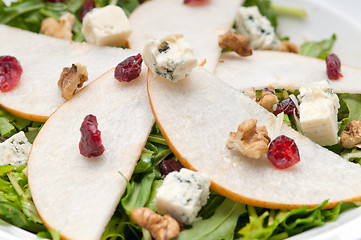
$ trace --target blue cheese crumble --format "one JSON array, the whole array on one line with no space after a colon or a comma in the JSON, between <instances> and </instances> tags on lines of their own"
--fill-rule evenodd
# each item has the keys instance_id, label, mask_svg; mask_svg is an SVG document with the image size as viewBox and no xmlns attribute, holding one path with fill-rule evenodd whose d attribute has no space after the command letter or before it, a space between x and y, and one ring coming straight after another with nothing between
<instances>
[{"instance_id":1,"label":"blue cheese crumble","mask_svg":"<svg viewBox=\"0 0 361 240\"><path fill-rule=\"evenodd\" d=\"M326 82L319 82L307 87L303 87L299 89L300 93L298 97L300 101L299 109L300 117L300 122L304 135L306 136L315 142L323 146L330 146L338 143L338 126L337 115L339 107L339 100L336 94L333 93Z\"/></svg>"},{"instance_id":2,"label":"blue cheese crumble","mask_svg":"<svg viewBox=\"0 0 361 240\"><path fill-rule=\"evenodd\" d=\"M241 7L238 9L236 17L237 33L241 34L249 38L249 44L253 49L272 50L278 50L279 48L280 41L275 34L274 29L269 20L265 17L261 15L259 11L257 6L250 7Z\"/></svg>"},{"instance_id":3,"label":"blue cheese crumble","mask_svg":"<svg viewBox=\"0 0 361 240\"><path fill-rule=\"evenodd\" d=\"M184 79L187 74L197 65L197 60L191 48L181 35L172 35L167 37L160 40L149 40L145 45L142 55L143 59L145 63L149 68L153 74L163 77L175 82L179 80Z\"/></svg>"},{"instance_id":4,"label":"blue cheese crumble","mask_svg":"<svg viewBox=\"0 0 361 240\"><path fill-rule=\"evenodd\" d=\"M177 220L186 224L191 224L197 219L197 215L199 211L206 203L209 196L209 191L210 181L208 177L201 173L196 172L183 168L179 172L175 171L168 174L164 180L162 185L157 192L155 202L155 206L157 211L162 214L168 214Z\"/></svg>"},{"instance_id":5,"label":"blue cheese crumble","mask_svg":"<svg viewBox=\"0 0 361 240\"><path fill-rule=\"evenodd\" d=\"M7 164L17 166L23 165L27 163L28 158L32 145L33 144L29 143L23 131L20 131L20 132L14 135L2 143L0 145L0 165L5 165Z\"/></svg>"}]
</instances>

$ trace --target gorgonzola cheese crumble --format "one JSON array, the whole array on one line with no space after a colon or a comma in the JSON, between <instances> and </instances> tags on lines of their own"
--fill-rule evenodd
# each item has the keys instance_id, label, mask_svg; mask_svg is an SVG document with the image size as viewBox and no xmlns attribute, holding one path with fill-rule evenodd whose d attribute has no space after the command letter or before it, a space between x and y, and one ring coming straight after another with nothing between
<instances>
[{"instance_id":1,"label":"gorgonzola cheese crumble","mask_svg":"<svg viewBox=\"0 0 361 240\"><path fill-rule=\"evenodd\" d=\"M116 6L111 5L101 8L96 8L86 14L83 20L83 24L82 31L87 42L92 44L104 46L114 46L119 47L126 46L129 36L131 32L131 28L127 17L122 8Z\"/></svg>"},{"instance_id":2,"label":"gorgonzola cheese crumble","mask_svg":"<svg viewBox=\"0 0 361 240\"><path fill-rule=\"evenodd\" d=\"M33 144L29 143L23 131L20 131L20 132L14 135L2 143L0 145L0 165L4 165L8 164L10 165L19 166L27 163L28 158L32 145Z\"/></svg>"},{"instance_id":3,"label":"gorgonzola cheese crumble","mask_svg":"<svg viewBox=\"0 0 361 240\"><path fill-rule=\"evenodd\" d=\"M316 83L308 87L303 87L299 89L300 93L298 97L300 101L299 109L300 117L300 122L304 135L306 136L315 142L323 146L328 146L336 144L338 141L338 128L337 115L339 106L339 100L336 94L333 93L331 89L329 89L326 82L319 82L321 83Z\"/></svg>"},{"instance_id":4,"label":"gorgonzola cheese crumble","mask_svg":"<svg viewBox=\"0 0 361 240\"><path fill-rule=\"evenodd\" d=\"M175 82L184 78L197 64L197 60L191 48L181 35L172 35L160 40L149 40L145 45L142 56L145 63L149 68L153 74L161 76Z\"/></svg>"},{"instance_id":5,"label":"gorgonzola cheese crumble","mask_svg":"<svg viewBox=\"0 0 361 240\"><path fill-rule=\"evenodd\" d=\"M208 177L201 173L196 172L183 168L179 172L175 171L168 174L164 180L163 185L158 190L156 195L155 204L157 211L162 214L168 214L177 220L187 224L192 224L196 220L198 212L206 203L209 196L209 191L210 181Z\"/></svg>"},{"instance_id":6,"label":"gorgonzola cheese crumble","mask_svg":"<svg viewBox=\"0 0 361 240\"><path fill-rule=\"evenodd\" d=\"M279 47L280 41L274 33L274 29L269 20L265 17L261 15L259 11L257 6L250 7L240 7L237 12L236 17L237 34L238 33L248 37L250 46L254 49L273 50L277 50Z\"/></svg>"}]
</instances>

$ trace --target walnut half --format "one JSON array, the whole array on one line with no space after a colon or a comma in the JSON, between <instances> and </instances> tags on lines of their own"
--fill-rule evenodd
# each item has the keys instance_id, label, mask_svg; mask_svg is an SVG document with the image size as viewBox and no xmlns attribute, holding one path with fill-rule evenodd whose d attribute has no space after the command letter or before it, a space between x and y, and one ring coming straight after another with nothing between
<instances>
[{"instance_id":1,"label":"walnut half","mask_svg":"<svg viewBox=\"0 0 361 240\"><path fill-rule=\"evenodd\" d=\"M259 158L268 151L268 145L270 141L266 127L264 126L256 127L257 120L253 119L248 119L239 125L237 132L231 132L228 139L226 146L230 149L237 149L241 153L246 156L250 158L258 159Z\"/></svg>"},{"instance_id":2,"label":"walnut half","mask_svg":"<svg viewBox=\"0 0 361 240\"><path fill-rule=\"evenodd\" d=\"M161 216L150 209L145 207L139 207L131 210L131 217L136 224L148 230L151 234L156 240L169 240L179 235L180 229L178 222L170 216L168 215Z\"/></svg>"},{"instance_id":3,"label":"walnut half","mask_svg":"<svg viewBox=\"0 0 361 240\"><path fill-rule=\"evenodd\" d=\"M248 38L245 36L238 34L231 32L233 31L228 31L228 32L224 34L219 36L218 39L219 46L223 49L229 49L236 52L237 53L241 56L248 56L252 55L252 50L248 43Z\"/></svg>"},{"instance_id":4,"label":"walnut half","mask_svg":"<svg viewBox=\"0 0 361 240\"><path fill-rule=\"evenodd\" d=\"M76 64L72 64L71 68L67 67L63 68L63 71L58 82L58 86L60 89L62 93L62 97L68 100L72 98L72 97L75 93L76 89L82 87L84 82L88 80L88 74L86 66L85 66L78 63Z\"/></svg>"},{"instance_id":5,"label":"walnut half","mask_svg":"<svg viewBox=\"0 0 361 240\"><path fill-rule=\"evenodd\" d=\"M40 32L45 35L46 35L62 39L71 40L72 40L72 29L75 21L75 17L73 14L69 13L64 13L60 18L60 22L58 22L53 18L47 18L42 21L41 26Z\"/></svg>"},{"instance_id":6,"label":"walnut half","mask_svg":"<svg viewBox=\"0 0 361 240\"><path fill-rule=\"evenodd\" d=\"M273 112L273 106L278 103L278 99L275 93L275 89L271 87L267 88L264 88L262 91L261 98L259 102L258 101L259 105L260 105L266 109L270 112Z\"/></svg>"},{"instance_id":7,"label":"walnut half","mask_svg":"<svg viewBox=\"0 0 361 240\"><path fill-rule=\"evenodd\" d=\"M344 148L354 148L358 146L355 146L361 143L361 121L357 120L353 120L347 124L345 128L342 132L340 136L340 142Z\"/></svg>"}]
</instances>

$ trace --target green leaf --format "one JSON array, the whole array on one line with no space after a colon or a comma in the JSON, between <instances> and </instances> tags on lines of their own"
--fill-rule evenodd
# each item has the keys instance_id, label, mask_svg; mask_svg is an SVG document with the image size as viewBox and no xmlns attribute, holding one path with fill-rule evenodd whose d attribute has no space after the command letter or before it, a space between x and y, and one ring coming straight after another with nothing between
<instances>
[{"instance_id":1,"label":"green leaf","mask_svg":"<svg viewBox=\"0 0 361 240\"><path fill-rule=\"evenodd\" d=\"M145 207L147 207L153 210L154 211L156 211L155 204L155 199L157 191L158 188L163 184L163 180L154 180L152 184L151 191L149 195L149 197L147 203L146 202Z\"/></svg>"},{"instance_id":2,"label":"green leaf","mask_svg":"<svg viewBox=\"0 0 361 240\"><path fill-rule=\"evenodd\" d=\"M128 215L131 211L131 210L137 207L143 207L148 201L151 191L153 182L155 178L155 172L151 172L146 174L142 177L141 182L137 182L133 180L132 181L127 187L127 195L123 198L121 200L122 205Z\"/></svg>"},{"instance_id":3,"label":"green leaf","mask_svg":"<svg viewBox=\"0 0 361 240\"><path fill-rule=\"evenodd\" d=\"M6 118L0 117L0 135L4 137L7 137L15 133L16 128L11 124L10 123Z\"/></svg>"},{"instance_id":4,"label":"green leaf","mask_svg":"<svg viewBox=\"0 0 361 240\"><path fill-rule=\"evenodd\" d=\"M15 168L15 166L11 165L1 165L0 168L0 175L4 175L2 174L6 173Z\"/></svg>"},{"instance_id":5,"label":"green leaf","mask_svg":"<svg viewBox=\"0 0 361 240\"><path fill-rule=\"evenodd\" d=\"M141 173L150 172L148 171L153 171L154 167L153 168L154 157L152 152L143 152L141 155L141 157L136 166L135 171L134 169L134 174Z\"/></svg>"},{"instance_id":6,"label":"green leaf","mask_svg":"<svg viewBox=\"0 0 361 240\"><path fill-rule=\"evenodd\" d=\"M326 57L330 52L336 39L336 35L334 34L333 34L330 39L326 39L318 42L307 42L302 44L300 48L299 54L317 58L323 59L327 58Z\"/></svg>"},{"instance_id":7,"label":"green leaf","mask_svg":"<svg viewBox=\"0 0 361 240\"><path fill-rule=\"evenodd\" d=\"M238 219L240 215L246 212L245 205L233 201L229 199L225 199L222 204L218 207L213 216L207 219L198 221L194 223L191 229L182 231L176 239L179 240L190 240L188 239L197 240L217 240L222 239L224 240L233 239L234 231L237 224Z\"/></svg>"},{"instance_id":8,"label":"green leaf","mask_svg":"<svg viewBox=\"0 0 361 240\"><path fill-rule=\"evenodd\" d=\"M242 239L250 239L248 240L257 239L268 239L273 233L280 222L277 218L276 220L273 224L269 225L266 222L266 218L269 217L270 212L266 211L265 211L259 216L257 215L256 210L255 208L251 206L247 206L248 210L249 218L249 223L239 231L239 235L240 233L242 235Z\"/></svg>"}]
</instances>

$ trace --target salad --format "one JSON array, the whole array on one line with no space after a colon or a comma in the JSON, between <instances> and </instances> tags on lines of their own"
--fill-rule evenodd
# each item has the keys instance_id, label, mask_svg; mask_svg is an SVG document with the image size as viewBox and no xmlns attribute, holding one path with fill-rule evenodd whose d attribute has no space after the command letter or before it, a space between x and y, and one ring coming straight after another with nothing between
<instances>
[{"instance_id":1,"label":"salad","mask_svg":"<svg viewBox=\"0 0 361 240\"><path fill-rule=\"evenodd\" d=\"M281 210L256 207L235 202L212 191L205 206L200 211L198 216L203 219L190 226L186 225L177 239L243 239L283 239L303 232L331 221L335 221L340 213L348 209L357 207L356 203L342 203L331 209L322 209L326 202L312 209L302 208L291 210ZM153 127L131 180L127 184L127 189L103 234L102 239L151 239L150 233L133 222L130 216L131 209L144 206L155 210L154 201L157 190L162 184L170 168L179 169L179 163L167 144L156 123ZM48 229L44 226L35 209L27 183L26 166L22 165L15 168L4 164L0 167L1 179L1 185L0 218L14 225L34 233L43 238L59 239L59 233ZM41 21L47 17L59 18L63 12L80 13L83 1L71 0L62 3L44 2L40 0L18 1L10 5L0 2L0 23L24 29L30 31L39 32ZM29 142L33 142L43 123L31 121L12 115L4 109L0 109L0 135L2 143L19 131L24 131ZM338 94L341 106L339 110L338 120L341 131L350 120L359 119L361 103L360 95ZM299 53L305 55L324 59L328 54L333 52L332 48L337 39L337 35L331 33L329 37L319 42L306 42L301 45ZM255 5L260 9L261 13L269 18L273 26L277 28L277 13L290 14L299 17L304 15L304 11L285 8L280 8L267 1L247 1L243 4L248 6ZM358 165L361 160L361 153L358 149L346 150L339 143L327 148ZM116 4L123 8L128 15L142 3L135 0L123 1L95 1L96 7L101 7L111 4ZM76 18L73 30L73 41L84 41L80 20ZM281 90L277 90L276 93L280 101L292 94L297 96L298 92ZM298 127L292 115L285 114L284 120L296 129Z\"/></svg>"}]
</instances>

